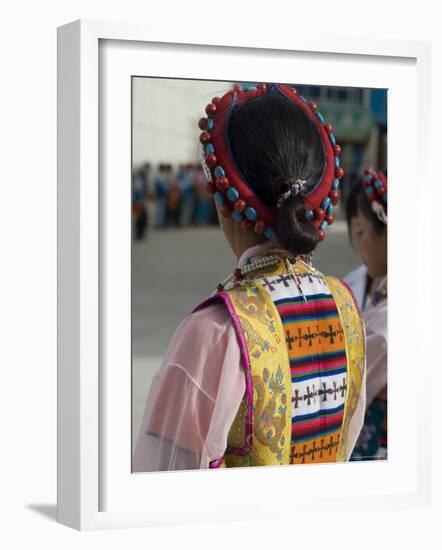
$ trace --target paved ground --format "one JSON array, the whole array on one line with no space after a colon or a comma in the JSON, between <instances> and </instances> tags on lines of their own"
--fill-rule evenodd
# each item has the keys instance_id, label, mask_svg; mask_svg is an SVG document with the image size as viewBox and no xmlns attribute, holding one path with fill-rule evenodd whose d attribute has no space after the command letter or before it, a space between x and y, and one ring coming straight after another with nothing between
<instances>
[{"instance_id":1,"label":"paved ground","mask_svg":"<svg viewBox=\"0 0 442 550\"><path fill-rule=\"evenodd\" d=\"M151 230L145 241L134 243L132 249L133 394L133 431L134 439L138 431L146 397L153 374L161 364L161 359L176 328L184 316L198 303L214 291L218 282L233 271L235 263L234 257L219 228L215 227L202 228ZM327 236L324 244L319 246L314 259L315 267L328 274L340 277L359 264L359 259L349 244L345 224L341 222L337 222L327 230Z\"/></svg>"}]
</instances>

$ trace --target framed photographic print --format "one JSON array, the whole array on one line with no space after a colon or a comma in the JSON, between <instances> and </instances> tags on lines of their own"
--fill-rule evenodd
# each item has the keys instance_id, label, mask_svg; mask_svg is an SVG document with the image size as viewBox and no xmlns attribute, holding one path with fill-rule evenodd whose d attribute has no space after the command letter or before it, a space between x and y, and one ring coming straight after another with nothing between
<instances>
[{"instance_id":1,"label":"framed photographic print","mask_svg":"<svg viewBox=\"0 0 442 550\"><path fill-rule=\"evenodd\" d=\"M432 355L426 333L411 345L403 346L410 320L429 313L431 277L429 246L422 246L422 235L430 234L428 218L420 214L417 232L403 221L414 207L411 191L418 167L421 180L427 177L429 45L425 43L298 36L263 48L259 42L203 44L155 36L138 25L79 20L58 29L58 235L58 520L80 530L285 517L294 514L345 513L354 508L369 511L424 508L429 503L431 482L428 423L430 403L423 387L415 384L414 370L419 358ZM405 305L407 283L402 274L411 248L421 282ZM373 259L364 238L363 198L373 216L378 254ZM372 329L367 300L382 313L382 331ZM420 362L422 380L429 381L431 361ZM292 212L302 198L302 207L281 226L281 212ZM266 195L267 174L271 174L272 195ZM421 192L430 201L431 185ZM388 341L388 394L386 362Z\"/></svg>"}]
</instances>

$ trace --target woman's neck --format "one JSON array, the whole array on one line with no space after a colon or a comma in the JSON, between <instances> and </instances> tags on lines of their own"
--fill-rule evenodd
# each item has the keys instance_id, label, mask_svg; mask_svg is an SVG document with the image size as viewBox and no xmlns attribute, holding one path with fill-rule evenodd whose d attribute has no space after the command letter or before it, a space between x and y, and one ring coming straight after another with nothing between
<instances>
[{"instance_id":1,"label":"woman's neck","mask_svg":"<svg viewBox=\"0 0 442 550\"><path fill-rule=\"evenodd\" d=\"M234 240L234 252L238 261L245 251L252 247L265 243L268 240L262 235L258 235L252 231L245 231L241 230L241 231L236 232Z\"/></svg>"}]
</instances>

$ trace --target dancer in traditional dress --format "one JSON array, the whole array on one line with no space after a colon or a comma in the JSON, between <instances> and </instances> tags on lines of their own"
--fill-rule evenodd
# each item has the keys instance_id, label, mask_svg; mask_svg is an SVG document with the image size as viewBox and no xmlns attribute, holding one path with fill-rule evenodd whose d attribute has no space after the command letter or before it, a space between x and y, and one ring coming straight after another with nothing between
<instances>
[{"instance_id":1,"label":"dancer in traditional dress","mask_svg":"<svg viewBox=\"0 0 442 550\"><path fill-rule=\"evenodd\" d=\"M333 222L332 210L338 199L339 181L343 174L332 125L326 124L314 101L309 103L292 87L278 84L243 87L237 85L222 97L215 97L206 108L206 116L199 121L203 160L208 190L213 193L223 232L238 261L235 271L218 284L216 291L183 320L176 331L162 364L152 383L134 453L133 471L142 471L313 463L348 461L362 426L365 407L365 364L364 331L356 302L345 284L316 270L311 264L311 254L325 235L326 227Z\"/></svg>"},{"instance_id":2,"label":"dancer in traditional dress","mask_svg":"<svg viewBox=\"0 0 442 550\"><path fill-rule=\"evenodd\" d=\"M363 265L347 275L345 279L352 288L360 306L366 329L367 381L366 404L367 408L364 425L350 460L387 459L387 453L387 178L381 173L367 167L361 182L353 187L347 200L347 219L351 241L361 257Z\"/></svg>"}]
</instances>

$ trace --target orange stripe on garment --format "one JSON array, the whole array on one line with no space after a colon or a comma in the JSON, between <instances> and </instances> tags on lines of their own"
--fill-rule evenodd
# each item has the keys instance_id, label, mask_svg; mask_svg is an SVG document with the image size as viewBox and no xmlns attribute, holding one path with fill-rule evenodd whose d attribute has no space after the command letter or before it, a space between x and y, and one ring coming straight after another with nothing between
<instances>
[{"instance_id":1,"label":"orange stripe on garment","mask_svg":"<svg viewBox=\"0 0 442 550\"><path fill-rule=\"evenodd\" d=\"M294 323L285 323L284 328L288 349L289 358L300 358L311 355L344 350L345 346L341 323L338 317L333 319L327 319L313 322L309 321ZM336 332L337 334L332 343L330 338L323 336L312 338L310 341L299 337L313 335L324 332L325 333L330 332L330 326L332 332ZM291 337L295 340L290 341Z\"/></svg>"}]
</instances>

